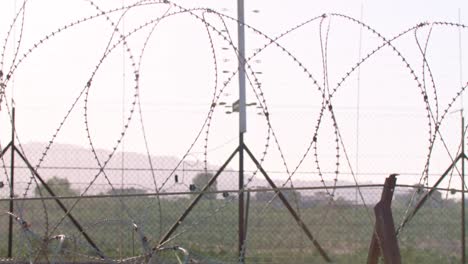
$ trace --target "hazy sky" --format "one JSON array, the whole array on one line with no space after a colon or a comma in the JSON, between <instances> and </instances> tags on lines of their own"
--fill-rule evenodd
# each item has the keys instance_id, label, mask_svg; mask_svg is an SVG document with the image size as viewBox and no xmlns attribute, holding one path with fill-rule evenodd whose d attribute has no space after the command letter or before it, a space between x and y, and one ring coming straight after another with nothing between
<instances>
[{"instance_id":1,"label":"hazy sky","mask_svg":"<svg viewBox=\"0 0 468 264\"><path fill-rule=\"evenodd\" d=\"M17 132L22 143L50 141L70 108L70 113L54 142L89 146L88 131L94 146L98 148L145 152L141 116L151 154L182 156L188 151L193 159L204 160L206 127L202 128L209 112L214 91L219 92L223 85L237 68L235 52L226 40L230 37L237 46L236 24L226 16L236 17L236 1L173 1L186 8L207 7L226 15L223 20L228 30L224 31L223 21L216 14L195 10L193 16L172 5L147 1L127 11L119 24L122 10L81 23L72 26L40 42L45 36L71 22L101 13L95 6L106 12L138 1L97 0L93 2L82 0L29 0L11 32L7 34L16 12L24 3L19 0L2 0L0 11L0 42L5 44L2 71L6 74L12 66L16 47L20 44L15 63L19 63L6 87L6 99L2 102L0 139L3 146L9 141L10 129L5 102L14 97L17 109ZM367 28L334 13L346 15L362 21L386 38L390 39L421 22L449 21L468 25L468 1L301 1L253 0L245 2L245 22L272 39L310 19L317 18L278 39L282 48L272 45L261 51L250 63L264 93L277 143L271 134L265 167L269 170L285 171L279 147L291 172L299 164L313 138L323 100L317 87L335 89L342 78L384 41ZM467 28L429 24L419 29L410 31L392 43L403 57L388 47L380 49L368 59L343 82L333 95L332 105L341 138L339 142L340 168L344 179L350 180L345 150L353 171L359 173L359 180L381 182L388 172L403 173L402 182L412 183L419 179L429 153L429 140L436 123L468 77ZM221 164L237 146L237 114L227 115L220 102L232 103L238 98L237 74L219 96L208 134L208 161L212 164ZM452 162L443 144L455 156L460 140L460 114L447 114L441 127L444 143L438 135L431 153L430 172L436 174L444 170ZM317 134L317 151L323 173L336 170L336 138L331 114L326 110ZM246 143L259 158L262 154L268 133L265 117L254 106L249 108ZM248 58L270 41L252 29L246 29L246 53ZM312 172L299 176L309 180L316 171L313 147L298 171ZM426 87L434 120L427 120L424 99L411 71L418 77L417 81ZM138 29L127 38L129 53L118 41L120 36L111 23L115 23L121 32L128 33ZM247 87L247 102L257 102L253 87ZM136 92L134 69L138 69L139 84ZM207 27L195 16L204 17L212 27ZM450 111L461 109L461 103L458 99ZM417 41L426 52L427 68ZM91 77L89 93L81 94ZM117 143L124 129L126 134L121 144ZM119 43L108 55L105 50ZM138 98L141 104L142 116L136 103ZM202 135L190 148L200 130ZM436 93L432 88L431 75L436 86ZM171 15L157 22L166 12ZM123 128L132 116L127 130Z\"/></svg>"}]
</instances>

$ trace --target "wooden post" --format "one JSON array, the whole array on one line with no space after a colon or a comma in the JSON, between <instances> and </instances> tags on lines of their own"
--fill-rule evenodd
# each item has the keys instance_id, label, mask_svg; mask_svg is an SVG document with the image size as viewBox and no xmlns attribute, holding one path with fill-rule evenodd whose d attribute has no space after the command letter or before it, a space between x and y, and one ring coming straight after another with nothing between
<instances>
[{"instance_id":1,"label":"wooden post","mask_svg":"<svg viewBox=\"0 0 468 264\"><path fill-rule=\"evenodd\" d=\"M375 225L369 251L367 264L377 264L380 256L383 255L384 263L387 264L401 264L401 258L397 239L395 229L391 208L391 203L396 182L396 174L392 174L386 179L381 199L374 208L375 216Z\"/></svg>"}]
</instances>

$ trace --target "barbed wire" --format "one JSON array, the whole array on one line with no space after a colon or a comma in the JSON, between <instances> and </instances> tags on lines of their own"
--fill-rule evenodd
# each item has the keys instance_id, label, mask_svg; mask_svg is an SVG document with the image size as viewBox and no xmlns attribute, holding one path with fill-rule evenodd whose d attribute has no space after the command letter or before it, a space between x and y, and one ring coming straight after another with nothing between
<instances>
[{"instance_id":1,"label":"barbed wire","mask_svg":"<svg viewBox=\"0 0 468 264\"><path fill-rule=\"evenodd\" d=\"M136 63L126 40L129 35L134 33L143 27L134 28L127 36L121 35L118 27L121 21L121 20L130 9L130 8L124 10L117 23L113 22L109 16L91 1L90 3L98 10L106 16L106 18L114 28L113 32L110 38L103 54L104 54L99 63L95 68L85 88L84 107L84 121L86 129L86 132L90 147L99 168L99 173L97 173L87 188L83 191L82 195L86 193L99 176L102 174L113 191L116 191L111 181L105 171L105 167L112 158L125 135L133 116L138 96L139 80L139 73L136 67ZM132 66L134 68L135 84L132 104L129 115L117 141L107 159L101 162L95 149L89 127L88 116L88 102L89 92L92 85L92 81L100 66L109 54L118 47L121 43L125 46ZM54 232L80 201L78 198L73 204L56 224L53 229ZM134 219L128 208L123 200L119 200L121 204L130 218ZM111 45L113 37L116 32L120 33L120 37L117 42Z\"/></svg>"},{"instance_id":2,"label":"barbed wire","mask_svg":"<svg viewBox=\"0 0 468 264\"><path fill-rule=\"evenodd\" d=\"M427 57L428 47L434 26L450 26L465 29L465 25L446 22L420 23L401 32L391 38L387 38L367 24L346 15L334 13L321 15L305 21L289 29L273 38L248 24L243 24L247 29L266 40L265 44L255 51L250 57L240 58L226 22L241 23L237 19L208 8L186 8L168 1L144 0L125 6L103 10L93 1L87 1L98 13L82 18L58 28L36 42L20 56L23 45L23 34L27 0L24 0L22 6L14 17L4 42L0 63L2 91L6 88L19 66L36 50L50 39L69 29L101 17L108 21L113 30L101 55L82 90L76 97L45 148L34 169L39 170L55 140L79 102L83 102L83 125L90 149L99 170L81 193L83 197L96 182L99 177L103 177L112 191L116 190L106 171L110 162L127 134L128 129L135 118L134 113L138 112L153 183L156 193L161 192L192 151L199 140L203 140L203 170L206 174L209 169L209 146L214 115L219 108L221 96L239 70L231 71L225 80L221 80L218 58L218 40L235 53L238 60L245 62L246 76L251 89L263 114L266 127L264 133L265 143L259 164L263 164L273 144L278 153L287 178L280 187L289 186L294 189L293 177L311 154L316 168L316 173L327 194L331 198L329 206L333 206L335 193L339 177L342 173L342 167L345 163L350 171L364 205L365 200L351 165L334 108L333 97L353 73L372 57L385 48L389 49L398 57L419 90L426 111L428 140L428 150L424 167L421 173L420 183L428 185L430 163L437 138L441 141L452 162L453 160L440 128L449 110L465 90L468 84L462 87L441 112L435 78ZM140 94L141 65L147 45L160 21L178 15L187 14L202 25L206 31L210 53L214 79L210 105L201 127L178 163L160 182L157 178L149 150L149 144L145 129ZM298 163L293 166L287 161L283 145L278 138L277 127L273 124L264 91L257 73L250 61L269 47L274 47L294 62L297 69L303 72L321 96L321 106L318 112L312 136ZM120 45L124 48L124 56L128 56L133 72L134 84L130 107L126 113L124 122L108 156L102 159L98 156L89 119L91 114L89 102L92 97L93 82L105 62ZM357 61L333 87L329 84L328 44L332 18L342 19L369 31L381 41L375 48ZM313 22L318 22L319 27L320 50L322 62L322 79L321 84L306 65L289 50L279 43L280 39ZM318 146L325 117L330 119L333 129L333 143L336 148L333 183L327 186ZM143 22L128 32L120 32L119 26L122 20L132 8L159 4L168 8L163 14ZM393 42L412 32L422 60L420 77L409 61ZM7 46L18 19L21 24L20 37L13 54L11 64L3 78ZM43 206L46 228L45 237L50 237L58 228L81 200L79 197L53 227L49 229L48 209L43 201ZM150 27L142 47L137 54L128 42L136 33ZM118 199L134 225L139 216L133 215L124 200ZM34 183L39 186L33 172L22 196L26 197ZM255 168L239 193L245 191L258 173L259 168ZM202 223L200 219L167 241L170 241ZM229 205L229 199L225 199L225 203L214 209L207 217L211 217ZM425 39L422 43L418 36L419 29L430 27ZM259 210L264 212L272 203L278 193ZM9 183L7 167L2 156L2 167ZM295 205L300 218L300 208L298 198L293 197ZM19 135L15 133L22 153L26 156ZM215 21L208 21L212 14L223 26L217 26ZM162 216L161 203L158 195L159 218L161 222ZM110 15L118 13L118 19L115 23ZM9 115L12 120L8 102L5 100ZM367 209L369 219L373 218ZM426 83L428 78L431 86ZM347 162L342 162L343 156ZM409 212L409 205L405 217Z\"/></svg>"},{"instance_id":3,"label":"barbed wire","mask_svg":"<svg viewBox=\"0 0 468 264\"><path fill-rule=\"evenodd\" d=\"M153 162L151 157L150 150L144 123L143 118L143 114L141 104L140 96L138 96L137 99L138 113L139 111L141 129L145 146L146 154L147 156L154 187L155 192L159 194L159 189L155 173L154 172ZM143 60L143 55L145 52L150 39L153 34L156 27L159 23L159 21L153 25L144 42L140 55L137 68L139 73L141 68L141 64ZM157 197L158 211L160 216L162 216L161 200L160 200L159 196ZM159 217L159 236L161 236L162 228L162 217ZM169 6L163 14L163 16L167 15L173 6Z\"/></svg>"},{"instance_id":4,"label":"barbed wire","mask_svg":"<svg viewBox=\"0 0 468 264\"><path fill-rule=\"evenodd\" d=\"M19 9L17 13L16 10L13 11L16 12L16 13L11 23L7 32L7 34L4 40L4 44L2 48L0 63L0 81L3 81L3 74L5 54L6 52L8 43L10 36L14 30L17 19L21 16L21 28L20 39L13 55L12 66L15 62L18 54L20 45L21 43L24 25L24 16L26 4L29 0L24 0L22 5L20 9Z\"/></svg>"}]
</instances>

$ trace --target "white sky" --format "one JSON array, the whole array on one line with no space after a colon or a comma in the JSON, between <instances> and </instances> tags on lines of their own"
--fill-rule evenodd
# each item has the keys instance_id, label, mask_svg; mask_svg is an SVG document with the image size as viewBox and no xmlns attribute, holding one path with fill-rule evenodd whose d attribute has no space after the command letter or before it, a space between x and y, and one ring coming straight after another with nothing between
<instances>
[{"instance_id":1,"label":"white sky","mask_svg":"<svg viewBox=\"0 0 468 264\"><path fill-rule=\"evenodd\" d=\"M360 172L359 181L382 182L387 173L396 172L403 174L400 182L413 183L418 180L428 154L429 132L423 98L410 73L396 53L387 47L372 56L360 69L359 105L357 71L352 74L333 97L333 105L342 138L353 169ZM164 18L156 27L144 51L141 63L139 91L145 128L151 152L158 155L171 155L182 157L194 140L208 113L215 85L215 68L205 25L187 13ZM44 42L21 62L6 89L8 101L14 96L17 109L17 129L21 142L48 142L100 61L109 42L116 43L117 35L111 40L113 26L101 17L72 27ZM468 1L303 1L253 0L245 2L245 22L273 38L301 23L324 13L340 13L359 19L389 39L420 22L446 21L457 22L468 25ZM321 95L302 69L281 49L271 46L260 53L251 66L257 71L271 116L272 125L290 170L295 168L312 139L321 104ZM321 23L320 17L277 41L299 60L319 82L323 84L323 69L320 45L320 28L324 39L329 25L328 52L328 81L330 89L358 62L360 33L362 29L362 57L374 49L383 42L369 31L348 20L335 16L329 16ZM118 46L103 62L92 83L88 101L88 118L93 144L99 148L110 149L116 145L130 111L135 94L131 60L123 52L122 46ZM10 69L17 41L22 38L18 59L43 37L62 26L97 13L95 8L86 0L29 0L26 6L24 29L21 35L21 21L17 21L5 47L4 74ZM429 39L427 59L436 83L440 115L468 77L467 27L460 34L457 27L434 26ZM237 115L226 115L224 106L216 107L209 133L208 159L211 164L221 164L237 145ZM55 140L59 143L89 145L84 123L84 97L81 98ZM334 131L327 111L318 134L319 157L322 171L335 171ZM231 47L212 30L218 69L218 90L236 68L236 57ZM163 14L170 5L152 4L134 8L128 12L119 28L128 32ZM258 110L252 107L248 111L247 145L260 157L266 140L267 130L264 117L257 114ZM423 84L423 61L412 31L394 43L413 68L419 79ZM139 114L136 110L119 150L145 152ZM460 140L460 114L448 114L441 130L449 150L454 156ZM21 0L0 0L0 40L3 45L15 13L22 5ZM236 18L236 1L173 1L185 7L207 7ZM433 174L441 173L452 162L439 139L435 144L430 165ZM128 42L135 61L139 62L143 44L151 29L153 23L129 37ZM267 43L267 39L246 28L246 51L247 57ZM271 140L269 154L265 163L266 170L285 170L275 143ZM2 120L0 135L1 143L6 144L11 133L4 101L0 113ZM238 98L237 74L219 100L232 103ZM107 10L137 1L95 0L96 5ZM204 131L191 151L191 156L203 160ZM312 151L298 170L312 172L317 171ZM424 74L432 109L437 113L427 69ZM212 14L206 14L208 22L218 29L222 29L222 22ZM423 46L431 27L427 26L416 33ZM232 39L237 43L236 25L231 20L226 20ZM340 172L350 172L341 147ZM248 87L248 102L256 102L253 90ZM117 21L122 12L109 14L110 20ZM461 102L457 100L452 110L460 109ZM464 76L460 82L460 60ZM359 131L356 125L359 107ZM349 176L339 176L349 181Z\"/></svg>"}]
</instances>

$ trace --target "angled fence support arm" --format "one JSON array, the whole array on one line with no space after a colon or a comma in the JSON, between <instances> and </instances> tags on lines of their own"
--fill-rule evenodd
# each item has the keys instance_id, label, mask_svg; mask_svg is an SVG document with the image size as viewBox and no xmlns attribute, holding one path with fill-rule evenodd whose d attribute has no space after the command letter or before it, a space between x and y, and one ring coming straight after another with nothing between
<instances>
[{"instance_id":1,"label":"angled fence support arm","mask_svg":"<svg viewBox=\"0 0 468 264\"><path fill-rule=\"evenodd\" d=\"M289 203L286 198L271 179L261 165L247 147L245 145L245 149L248 154L257 167L261 172L264 176L268 182L278 195L278 196L288 210L296 221L297 223L314 245L326 262L332 262L327 254L314 237L311 232Z\"/></svg>"},{"instance_id":2,"label":"angled fence support arm","mask_svg":"<svg viewBox=\"0 0 468 264\"><path fill-rule=\"evenodd\" d=\"M412 218L416 215L419 210L436 189L437 187L450 172L456 165L459 160L467 157L462 153L462 154L458 156L446 170L440 177L430 190L430 191L425 194L424 195L418 202L417 204L411 213L406 216L402 223L398 228L396 231L397 236L399 233Z\"/></svg>"},{"instance_id":3,"label":"angled fence support arm","mask_svg":"<svg viewBox=\"0 0 468 264\"><path fill-rule=\"evenodd\" d=\"M196 197L187 208L183 213L177 220L169 230L160 240L158 244L153 250L157 250L160 246L164 244L176 230L178 227L189 214L202 197L203 196L205 191L215 182L217 178L224 170L237 153L239 150L239 148L236 148L236 149L227 160L221 167L217 172L209 181L207 184Z\"/></svg>"},{"instance_id":4,"label":"angled fence support arm","mask_svg":"<svg viewBox=\"0 0 468 264\"><path fill-rule=\"evenodd\" d=\"M59 206L65 213L67 216L79 231L84 237L89 244L95 249L100 258L105 258L104 254L102 252L97 246L81 225L68 210L65 205L64 205L60 199L54 199ZM56 197L56 195L52 190L33 167L32 166L23 154L13 145L12 147L12 151L15 151L25 163L26 164L28 168L41 183L47 191L52 197Z\"/></svg>"}]
</instances>

